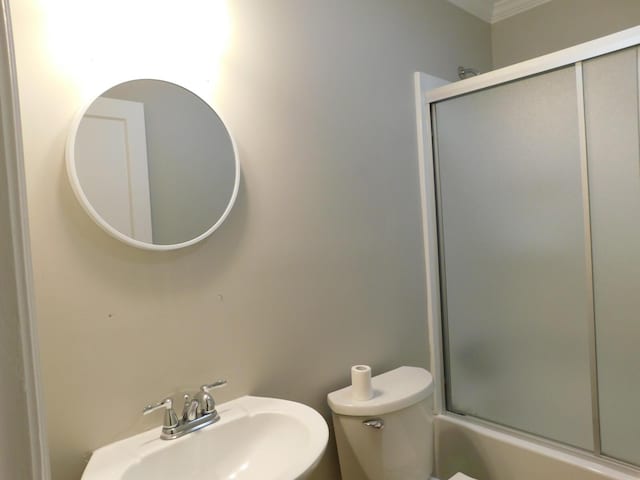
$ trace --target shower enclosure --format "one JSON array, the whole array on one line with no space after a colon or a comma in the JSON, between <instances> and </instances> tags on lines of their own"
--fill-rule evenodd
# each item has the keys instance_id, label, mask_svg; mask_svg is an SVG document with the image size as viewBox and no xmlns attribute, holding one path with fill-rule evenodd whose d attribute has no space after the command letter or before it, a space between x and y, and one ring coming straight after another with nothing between
<instances>
[{"instance_id":1,"label":"shower enclosure","mask_svg":"<svg viewBox=\"0 0 640 480\"><path fill-rule=\"evenodd\" d=\"M433 361L441 382L440 411L535 436L546 442L634 468L640 466L640 375L640 49L640 28L634 28L587 44L435 90L426 95L427 123L432 133L425 135L424 199Z\"/></svg>"}]
</instances>

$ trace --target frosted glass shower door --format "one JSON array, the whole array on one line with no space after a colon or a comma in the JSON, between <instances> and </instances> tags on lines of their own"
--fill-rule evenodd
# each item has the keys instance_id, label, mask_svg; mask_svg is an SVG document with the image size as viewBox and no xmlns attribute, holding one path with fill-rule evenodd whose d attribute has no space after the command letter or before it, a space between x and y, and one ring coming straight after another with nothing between
<instances>
[{"instance_id":1,"label":"frosted glass shower door","mask_svg":"<svg viewBox=\"0 0 640 480\"><path fill-rule=\"evenodd\" d=\"M638 53L635 48L600 57L584 63L585 114L587 135L594 273L594 303L595 307L602 452L607 455L640 465L640 417L637 410L640 405L640 242L640 159L638 129Z\"/></svg>"},{"instance_id":2,"label":"frosted glass shower door","mask_svg":"<svg viewBox=\"0 0 640 480\"><path fill-rule=\"evenodd\" d=\"M587 266L577 92L575 67L570 67L438 102L434 112L440 246L447 401L448 409L587 449L593 449L589 340L593 320L590 277Z\"/></svg>"}]
</instances>

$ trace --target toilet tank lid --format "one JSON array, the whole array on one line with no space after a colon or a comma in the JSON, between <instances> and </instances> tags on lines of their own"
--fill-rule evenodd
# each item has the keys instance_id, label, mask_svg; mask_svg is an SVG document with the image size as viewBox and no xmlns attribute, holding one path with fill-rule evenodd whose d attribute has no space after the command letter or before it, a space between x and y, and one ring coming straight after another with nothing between
<instances>
[{"instance_id":1,"label":"toilet tank lid","mask_svg":"<svg viewBox=\"0 0 640 480\"><path fill-rule=\"evenodd\" d=\"M427 370L417 367L403 366L388 372L372 377L373 396L370 400L360 401L352 399L352 387L348 386L342 389L328 394L328 404L334 413L344 415L365 416L387 414L413 405L423 400L433 393L433 377Z\"/></svg>"}]
</instances>

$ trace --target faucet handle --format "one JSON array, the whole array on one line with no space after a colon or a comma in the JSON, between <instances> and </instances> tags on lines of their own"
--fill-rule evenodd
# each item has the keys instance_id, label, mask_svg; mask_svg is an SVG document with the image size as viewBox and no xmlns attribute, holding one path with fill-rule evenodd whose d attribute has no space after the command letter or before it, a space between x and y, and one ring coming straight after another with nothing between
<instances>
[{"instance_id":1,"label":"faucet handle","mask_svg":"<svg viewBox=\"0 0 640 480\"><path fill-rule=\"evenodd\" d=\"M211 384L201 386L199 395L201 411L203 415L206 415L214 412L216 407L215 401L211 395L209 390L211 390L225 386L228 382L225 380L219 380Z\"/></svg>"},{"instance_id":2,"label":"faucet handle","mask_svg":"<svg viewBox=\"0 0 640 480\"><path fill-rule=\"evenodd\" d=\"M163 408L165 409L163 427L167 428L172 428L178 425L178 419L176 414L173 408L173 403L172 399L168 397L161 401L155 404L151 404L144 407L143 411L143 415L146 415Z\"/></svg>"},{"instance_id":3,"label":"faucet handle","mask_svg":"<svg viewBox=\"0 0 640 480\"><path fill-rule=\"evenodd\" d=\"M213 383L207 385L203 385L200 387L202 392L204 392L209 393L209 389L210 390L226 386L228 382L225 380L218 380Z\"/></svg>"}]
</instances>

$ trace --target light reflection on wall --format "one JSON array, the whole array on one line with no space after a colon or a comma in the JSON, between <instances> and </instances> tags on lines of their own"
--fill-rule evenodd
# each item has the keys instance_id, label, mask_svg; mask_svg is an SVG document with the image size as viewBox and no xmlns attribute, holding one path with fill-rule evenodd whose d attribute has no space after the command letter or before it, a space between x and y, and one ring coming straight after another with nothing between
<instances>
[{"instance_id":1,"label":"light reflection on wall","mask_svg":"<svg viewBox=\"0 0 640 480\"><path fill-rule=\"evenodd\" d=\"M43 24L44 37L50 60L61 77L73 83L84 100L88 101L112 85L134 78L156 78L182 84L208 100L214 95L217 81L231 37L231 22L226 0L183 0L179 2L162 0L39 0L37 16Z\"/></svg>"}]
</instances>

